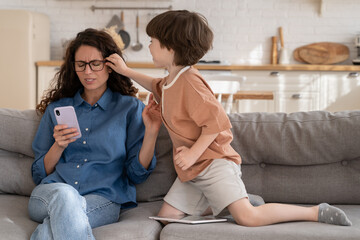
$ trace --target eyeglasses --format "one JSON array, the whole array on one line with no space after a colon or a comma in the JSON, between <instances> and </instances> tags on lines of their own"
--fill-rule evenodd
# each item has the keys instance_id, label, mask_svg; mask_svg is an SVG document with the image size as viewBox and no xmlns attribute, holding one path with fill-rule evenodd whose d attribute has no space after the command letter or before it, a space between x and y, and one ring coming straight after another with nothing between
<instances>
[{"instance_id":1,"label":"eyeglasses","mask_svg":"<svg viewBox=\"0 0 360 240\"><path fill-rule=\"evenodd\" d=\"M81 72L85 71L86 67L86 65L90 65L89 66L92 71L99 71L103 70L103 69L105 65L106 60L93 60L89 62L81 61L77 61L73 62L74 64L74 68L76 72Z\"/></svg>"}]
</instances>

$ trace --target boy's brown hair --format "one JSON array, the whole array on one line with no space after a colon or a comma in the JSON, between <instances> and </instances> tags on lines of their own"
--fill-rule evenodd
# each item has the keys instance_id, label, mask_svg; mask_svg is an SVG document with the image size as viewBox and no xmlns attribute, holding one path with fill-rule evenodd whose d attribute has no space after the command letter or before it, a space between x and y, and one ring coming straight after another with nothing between
<instances>
[{"instance_id":1,"label":"boy's brown hair","mask_svg":"<svg viewBox=\"0 0 360 240\"><path fill-rule=\"evenodd\" d=\"M174 63L179 66L195 65L205 54L208 50L212 48L213 34L205 17L198 13L192 12L185 10L178 10L176 11L168 11L158 15L150 21L146 28L146 32L150 37L158 39L162 47L166 47L168 49L173 49L175 53L174 58Z\"/></svg>"}]
</instances>

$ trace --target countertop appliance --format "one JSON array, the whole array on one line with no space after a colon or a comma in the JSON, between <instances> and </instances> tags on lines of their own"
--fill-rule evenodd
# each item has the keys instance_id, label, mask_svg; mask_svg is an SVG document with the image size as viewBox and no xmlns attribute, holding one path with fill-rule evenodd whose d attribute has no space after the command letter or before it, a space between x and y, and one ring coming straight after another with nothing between
<instances>
[{"instance_id":1,"label":"countertop appliance","mask_svg":"<svg viewBox=\"0 0 360 240\"><path fill-rule=\"evenodd\" d=\"M0 40L0 108L12 108L21 110L28 109L34 109L36 105L36 66L34 62L50 60L50 21L48 16L44 14L24 10L8 9L0 9L0 31L1 35Z\"/></svg>"}]
</instances>

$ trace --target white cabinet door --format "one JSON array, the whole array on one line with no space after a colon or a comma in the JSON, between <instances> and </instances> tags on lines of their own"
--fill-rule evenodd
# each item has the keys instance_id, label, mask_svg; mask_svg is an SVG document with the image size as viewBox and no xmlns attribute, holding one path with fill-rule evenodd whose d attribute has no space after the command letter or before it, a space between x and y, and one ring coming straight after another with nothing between
<instances>
[{"instance_id":1,"label":"white cabinet door","mask_svg":"<svg viewBox=\"0 0 360 240\"><path fill-rule=\"evenodd\" d=\"M319 110L319 94L315 92L282 92L277 94L277 107L276 107L278 112L286 112L288 113L292 112L307 111Z\"/></svg>"},{"instance_id":2,"label":"white cabinet door","mask_svg":"<svg viewBox=\"0 0 360 240\"><path fill-rule=\"evenodd\" d=\"M329 111L360 110L360 77L358 72L321 72L321 79L322 89L321 94L322 100L321 104L323 109Z\"/></svg>"},{"instance_id":3,"label":"white cabinet door","mask_svg":"<svg viewBox=\"0 0 360 240\"><path fill-rule=\"evenodd\" d=\"M275 112L275 107L274 100L267 100L244 99L240 100L237 100L236 103L237 112L241 113L252 112Z\"/></svg>"},{"instance_id":4,"label":"white cabinet door","mask_svg":"<svg viewBox=\"0 0 360 240\"><path fill-rule=\"evenodd\" d=\"M241 74L246 78L242 85L241 89L245 91L247 90L252 91L272 91L274 94L274 100L254 100L244 101L242 107L239 108L245 111L256 111L260 110L268 112L293 112L302 111L319 110L320 74L316 72L294 71L260 71L249 70L245 71L235 71L239 74Z\"/></svg>"},{"instance_id":5,"label":"white cabinet door","mask_svg":"<svg viewBox=\"0 0 360 240\"><path fill-rule=\"evenodd\" d=\"M41 102L40 101L44 95L51 85L55 75L60 69L60 67L56 66L40 66L38 67L37 68L37 104Z\"/></svg>"}]
</instances>

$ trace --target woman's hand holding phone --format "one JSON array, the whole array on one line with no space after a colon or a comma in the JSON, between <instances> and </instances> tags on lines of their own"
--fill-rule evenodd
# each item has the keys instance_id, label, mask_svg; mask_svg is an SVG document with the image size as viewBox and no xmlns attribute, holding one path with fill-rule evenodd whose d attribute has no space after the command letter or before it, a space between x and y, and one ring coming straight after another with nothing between
<instances>
[{"instance_id":1,"label":"woman's hand holding phone","mask_svg":"<svg viewBox=\"0 0 360 240\"><path fill-rule=\"evenodd\" d=\"M61 148L66 148L68 145L69 144L77 140L75 137L79 135L79 133L76 128L68 128L68 126L64 124L59 124L54 127L54 132L53 136L57 145Z\"/></svg>"},{"instance_id":2,"label":"woman's hand holding phone","mask_svg":"<svg viewBox=\"0 0 360 240\"><path fill-rule=\"evenodd\" d=\"M58 107L54 109L54 113L58 124L54 128L54 132L53 136L55 140L55 141L59 147L65 149L68 145L68 144L73 142L77 140L76 139L81 137L81 134L80 129L75 111L75 109L71 106L64 106L62 107Z\"/></svg>"}]
</instances>

